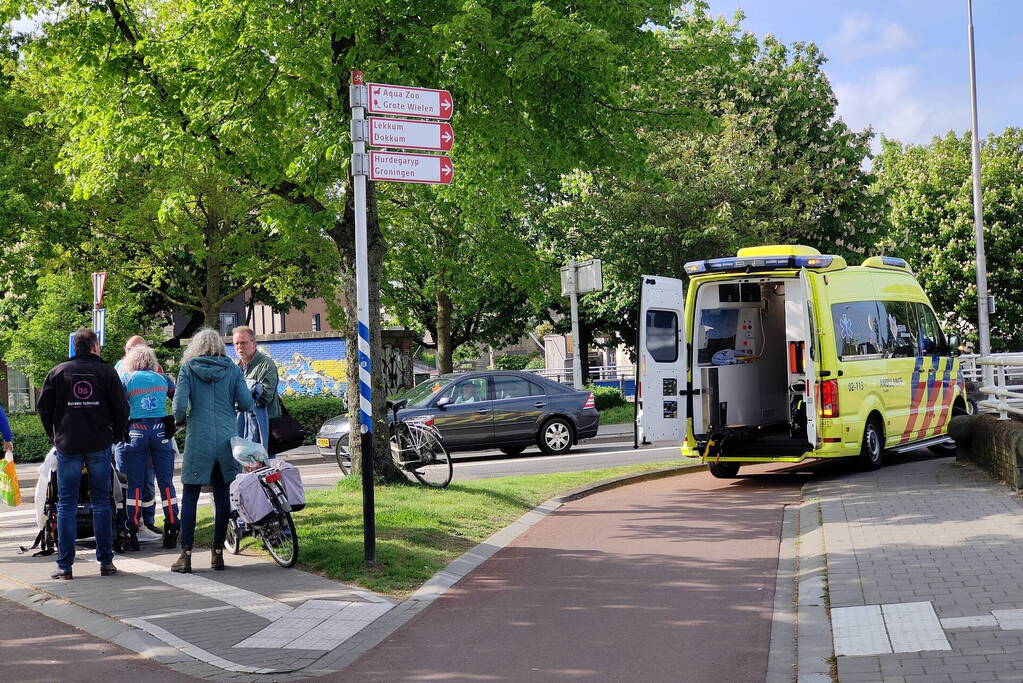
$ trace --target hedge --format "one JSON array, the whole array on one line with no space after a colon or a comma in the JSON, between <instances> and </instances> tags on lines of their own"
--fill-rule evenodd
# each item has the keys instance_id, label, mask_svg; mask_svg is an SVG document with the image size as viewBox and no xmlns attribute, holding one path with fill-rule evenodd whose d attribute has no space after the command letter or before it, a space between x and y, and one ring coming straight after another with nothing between
<instances>
[{"instance_id":1,"label":"hedge","mask_svg":"<svg viewBox=\"0 0 1023 683\"><path fill-rule=\"evenodd\" d=\"M618 388L590 385L586 388L593 393L595 401L595 408L600 411L626 404L626 400L624 395Z\"/></svg>"},{"instance_id":2,"label":"hedge","mask_svg":"<svg viewBox=\"0 0 1023 683\"><path fill-rule=\"evenodd\" d=\"M329 419L345 412L345 402L342 398L323 396L283 396L282 400L287 410L302 426L306 432L306 445L314 443L315 436L324 422Z\"/></svg>"},{"instance_id":3,"label":"hedge","mask_svg":"<svg viewBox=\"0 0 1023 683\"><path fill-rule=\"evenodd\" d=\"M41 462L49 451L51 447L39 418L35 413L12 413L9 417L10 424L14 435L14 453L17 462Z\"/></svg>"},{"instance_id":4,"label":"hedge","mask_svg":"<svg viewBox=\"0 0 1023 683\"><path fill-rule=\"evenodd\" d=\"M342 398L330 397L289 396L282 398L288 410L307 432L306 444L312 444L320 427L326 420L344 412L345 403ZM38 416L34 413L13 413L8 416L15 436L15 456L17 462L42 462L51 447ZM184 431L179 434L179 446L183 448Z\"/></svg>"}]
</instances>

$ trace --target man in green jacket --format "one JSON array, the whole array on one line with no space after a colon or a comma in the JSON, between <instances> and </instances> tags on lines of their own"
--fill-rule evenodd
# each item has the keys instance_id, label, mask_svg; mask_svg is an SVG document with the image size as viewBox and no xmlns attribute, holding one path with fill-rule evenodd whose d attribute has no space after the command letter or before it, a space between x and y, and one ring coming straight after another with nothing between
<instances>
[{"instance_id":1,"label":"man in green jacket","mask_svg":"<svg viewBox=\"0 0 1023 683\"><path fill-rule=\"evenodd\" d=\"M265 354L257 350L254 332L250 326L238 326L233 329L232 336L233 347L238 357L238 364L246 380L254 380L263 385L264 393L260 403L265 406L268 420L281 415L280 399L278 393L278 371L274 360Z\"/></svg>"}]
</instances>

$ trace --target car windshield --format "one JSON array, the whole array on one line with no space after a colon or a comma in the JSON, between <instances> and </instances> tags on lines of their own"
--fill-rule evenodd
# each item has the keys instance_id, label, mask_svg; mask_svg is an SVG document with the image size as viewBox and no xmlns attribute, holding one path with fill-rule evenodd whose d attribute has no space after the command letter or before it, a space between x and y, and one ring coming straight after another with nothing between
<instances>
[{"instance_id":1,"label":"car windshield","mask_svg":"<svg viewBox=\"0 0 1023 683\"><path fill-rule=\"evenodd\" d=\"M405 391L396 398L399 400L407 400L409 407L421 406L427 403L434 393L445 387L449 383L450 378L443 377L439 378L432 378L421 383Z\"/></svg>"}]
</instances>

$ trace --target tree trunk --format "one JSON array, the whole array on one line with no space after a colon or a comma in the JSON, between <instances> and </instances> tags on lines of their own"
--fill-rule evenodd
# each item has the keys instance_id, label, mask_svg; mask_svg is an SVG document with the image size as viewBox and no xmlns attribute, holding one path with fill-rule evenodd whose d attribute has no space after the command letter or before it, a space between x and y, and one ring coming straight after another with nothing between
<instances>
[{"instance_id":1,"label":"tree trunk","mask_svg":"<svg viewBox=\"0 0 1023 683\"><path fill-rule=\"evenodd\" d=\"M437 287L436 300L437 311L436 328L437 333L436 346L436 361L438 374L445 374L453 372L453 350L451 346L451 330L452 304L445 287L441 285Z\"/></svg>"}]
</instances>

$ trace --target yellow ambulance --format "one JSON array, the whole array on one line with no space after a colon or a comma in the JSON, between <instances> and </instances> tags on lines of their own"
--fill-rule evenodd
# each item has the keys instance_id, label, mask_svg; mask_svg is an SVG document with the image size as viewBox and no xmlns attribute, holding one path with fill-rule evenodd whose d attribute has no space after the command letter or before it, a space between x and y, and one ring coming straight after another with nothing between
<instances>
[{"instance_id":1,"label":"yellow ambulance","mask_svg":"<svg viewBox=\"0 0 1023 683\"><path fill-rule=\"evenodd\" d=\"M637 428L641 442L682 441L682 455L701 457L715 477L734 477L742 463L798 462L807 458L856 457L869 469L882 466L885 454L926 446L945 454L955 448L946 433L952 416L968 411L964 379L960 372L956 337L945 337L925 293L903 259L880 256L868 258L859 266L849 266L841 256L823 255L812 247L785 245L741 249L735 257L687 262L688 289L680 279L644 275L641 283Z\"/></svg>"}]
</instances>

